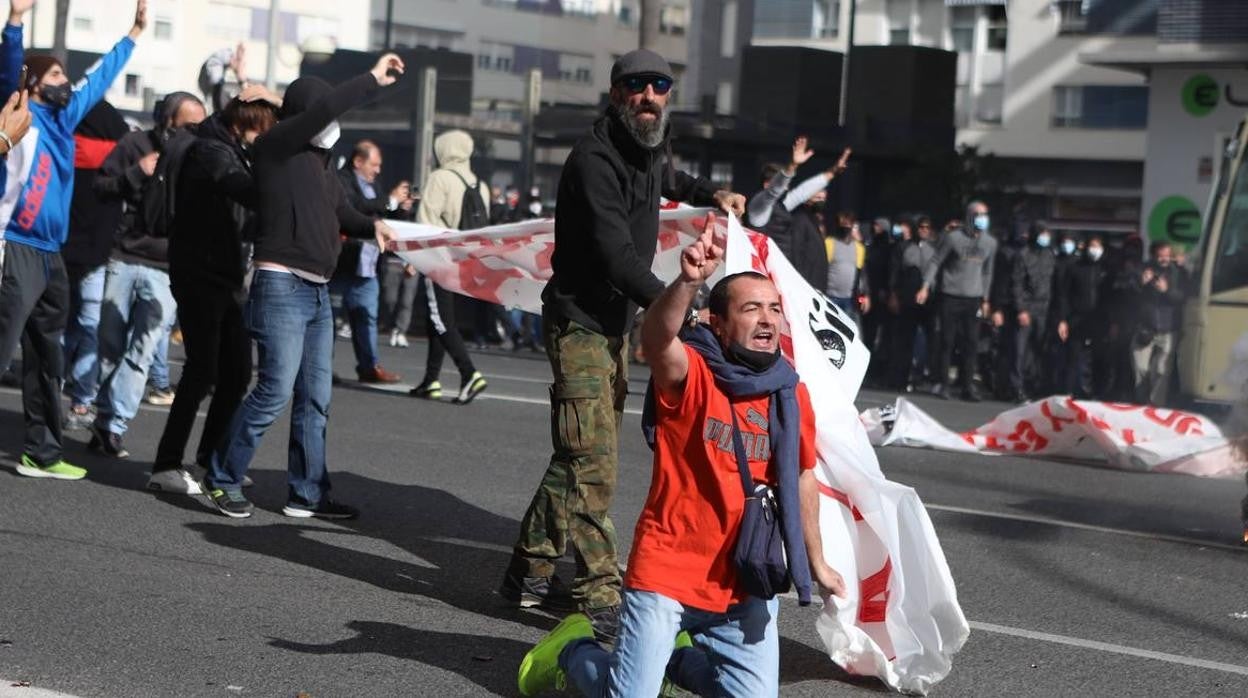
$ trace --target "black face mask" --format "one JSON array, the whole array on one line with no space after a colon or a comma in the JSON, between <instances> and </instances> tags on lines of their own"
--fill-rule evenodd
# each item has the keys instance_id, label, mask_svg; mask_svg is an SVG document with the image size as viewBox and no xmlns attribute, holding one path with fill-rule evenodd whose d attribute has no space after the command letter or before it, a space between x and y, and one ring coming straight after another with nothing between
<instances>
[{"instance_id":1,"label":"black face mask","mask_svg":"<svg viewBox=\"0 0 1248 698\"><path fill-rule=\"evenodd\" d=\"M756 372L764 372L770 369L780 357L780 349L770 352L751 350L734 341L729 344L726 353L730 360L748 367Z\"/></svg>"},{"instance_id":2,"label":"black face mask","mask_svg":"<svg viewBox=\"0 0 1248 698\"><path fill-rule=\"evenodd\" d=\"M68 105L72 94L72 87L68 82L60 85L45 85L40 88L40 96L43 100L56 107L63 108Z\"/></svg>"},{"instance_id":3,"label":"black face mask","mask_svg":"<svg viewBox=\"0 0 1248 698\"><path fill-rule=\"evenodd\" d=\"M852 236L852 227L838 226L837 231L838 236L843 239L848 238Z\"/></svg>"}]
</instances>

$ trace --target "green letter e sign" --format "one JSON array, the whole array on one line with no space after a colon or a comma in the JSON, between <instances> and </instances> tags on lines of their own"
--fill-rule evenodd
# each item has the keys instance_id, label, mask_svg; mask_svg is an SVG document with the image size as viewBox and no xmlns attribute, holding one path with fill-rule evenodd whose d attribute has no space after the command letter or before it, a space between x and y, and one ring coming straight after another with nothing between
<instances>
[{"instance_id":1,"label":"green letter e sign","mask_svg":"<svg viewBox=\"0 0 1248 698\"><path fill-rule=\"evenodd\" d=\"M1185 110L1194 117L1203 117L1209 114L1217 106L1218 98L1218 83L1206 74L1197 74L1188 79L1182 90L1182 103Z\"/></svg>"}]
</instances>

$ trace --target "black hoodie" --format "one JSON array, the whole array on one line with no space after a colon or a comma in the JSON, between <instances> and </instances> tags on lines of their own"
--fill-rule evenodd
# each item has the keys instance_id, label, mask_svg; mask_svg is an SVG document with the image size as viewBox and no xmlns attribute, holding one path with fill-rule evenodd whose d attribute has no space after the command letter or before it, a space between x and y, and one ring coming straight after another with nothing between
<instances>
[{"instance_id":1,"label":"black hoodie","mask_svg":"<svg viewBox=\"0 0 1248 698\"><path fill-rule=\"evenodd\" d=\"M93 189L94 180L104 161L117 144L130 130L120 113L109 102L101 101L90 111L75 130L75 185L71 201L69 235L61 253L67 265L83 272L107 263L113 245L114 237L122 215L122 205L115 199L102 196Z\"/></svg>"},{"instance_id":2,"label":"black hoodie","mask_svg":"<svg viewBox=\"0 0 1248 698\"><path fill-rule=\"evenodd\" d=\"M250 165L241 147L222 122L218 112L199 125L196 141L189 148L177 177L175 213L168 246L169 269L175 293L225 292L233 294L237 302L242 302L246 261L244 253L244 230L250 217L244 208L255 209L256 194Z\"/></svg>"},{"instance_id":3,"label":"black hoodie","mask_svg":"<svg viewBox=\"0 0 1248 698\"><path fill-rule=\"evenodd\" d=\"M286 90L277 125L256 140L254 147L254 169L258 198L258 221L254 260L274 263L327 278L333 274L341 247L340 231L352 237L367 239L374 235L374 218L358 212L350 205L337 175L330 167L330 151L313 147L309 141L340 115L370 98L379 89L373 74L366 73L335 87L316 77L300 77Z\"/></svg>"},{"instance_id":4,"label":"black hoodie","mask_svg":"<svg viewBox=\"0 0 1248 698\"><path fill-rule=\"evenodd\" d=\"M701 206L712 205L716 187L708 180L676 171L666 178L662 149L644 149L627 130L611 108L574 147L563 167L557 197L552 277L543 293L543 301L558 315L605 335L618 336L628 333L637 305L648 308L666 286L650 271L658 242L660 196Z\"/></svg>"}]
</instances>

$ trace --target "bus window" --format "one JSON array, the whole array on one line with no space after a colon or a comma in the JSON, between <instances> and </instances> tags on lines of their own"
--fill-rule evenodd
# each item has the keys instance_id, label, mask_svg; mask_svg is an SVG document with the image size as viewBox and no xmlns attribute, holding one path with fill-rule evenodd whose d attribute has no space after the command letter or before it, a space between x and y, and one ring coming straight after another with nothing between
<instances>
[{"instance_id":1,"label":"bus window","mask_svg":"<svg viewBox=\"0 0 1248 698\"><path fill-rule=\"evenodd\" d=\"M1247 160L1243 160L1232 184L1222 231L1217 251L1213 258L1213 266L1211 292L1216 293L1248 286L1248 168L1244 164Z\"/></svg>"}]
</instances>

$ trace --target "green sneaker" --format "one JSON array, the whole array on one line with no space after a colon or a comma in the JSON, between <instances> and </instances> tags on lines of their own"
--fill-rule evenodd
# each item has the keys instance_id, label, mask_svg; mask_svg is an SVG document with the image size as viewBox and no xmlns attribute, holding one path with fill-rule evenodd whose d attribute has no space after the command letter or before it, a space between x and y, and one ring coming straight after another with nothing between
<instances>
[{"instance_id":1,"label":"green sneaker","mask_svg":"<svg viewBox=\"0 0 1248 698\"><path fill-rule=\"evenodd\" d=\"M530 650L523 659L519 669L517 680L519 692L525 696L531 696L552 689L562 689L566 683L566 676L558 665L559 656L565 647L574 640L594 637L593 629L588 617L581 613L575 613L568 616Z\"/></svg>"},{"instance_id":2,"label":"green sneaker","mask_svg":"<svg viewBox=\"0 0 1248 698\"><path fill-rule=\"evenodd\" d=\"M29 477L68 480L79 480L84 478L87 473L85 469L68 463L62 460L47 466L40 466L26 454L22 454L19 464L16 469L19 474Z\"/></svg>"},{"instance_id":3,"label":"green sneaker","mask_svg":"<svg viewBox=\"0 0 1248 698\"><path fill-rule=\"evenodd\" d=\"M678 698L689 694L680 688L673 682L665 676L659 694L659 698ZM690 648L694 646L691 636L687 631L682 631L677 634L675 640L673 654L678 651L685 648Z\"/></svg>"},{"instance_id":4,"label":"green sneaker","mask_svg":"<svg viewBox=\"0 0 1248 698\"><path fill-rule=\"evenodd\" d=\"M416 397L425 399L438 400L442 398L442 388L439 381L434 381L427 384L422 384L410 390L409 395Z\"/></svg>"}]
</instances>

